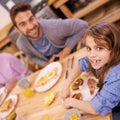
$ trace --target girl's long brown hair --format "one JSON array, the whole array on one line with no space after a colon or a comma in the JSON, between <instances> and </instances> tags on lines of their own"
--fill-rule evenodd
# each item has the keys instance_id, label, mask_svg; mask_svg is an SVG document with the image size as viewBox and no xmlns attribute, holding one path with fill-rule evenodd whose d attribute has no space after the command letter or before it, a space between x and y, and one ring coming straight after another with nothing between
<instances>
[{"instance_id":1,"label":"girl's long brown hair","mask_svg":"<svg viewBox=\"0 0 120 120\"><path fill-rule=\"evenodd\" d=\"M86 31L83 38L83 44L85 44L86 37L88 36L88 35L93 37L95 41L96 44L105 46L102 41L105 41L107 45L107 49L109 49L111 51L110 58L107 64L104 66L103 70L100 74L96 74L95 69L92 68L90 64L90 72L92 72L99 80L99 84L101 89L103 85L103 81L106 74L109 69L114 66L120 63L120 30L113 24L105 22L103 22L101 23L97 24L93 26L92 26L86 30Z\"/></svg>"}]
</instances>

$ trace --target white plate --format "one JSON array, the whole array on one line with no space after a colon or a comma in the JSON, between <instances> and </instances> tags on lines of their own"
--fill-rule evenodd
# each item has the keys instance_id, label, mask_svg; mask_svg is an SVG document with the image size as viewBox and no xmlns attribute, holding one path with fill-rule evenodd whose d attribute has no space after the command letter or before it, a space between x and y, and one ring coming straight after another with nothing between
<instances>
[{"instance_id":1,"label":"white plate","mask_svg":"<svg viewBox=\"0 0 120 120\"><path fill-rule=\"evenodd\" d=\"M38 84L38 80L43 76L47 74L53 70L53 69L57 67L58 68L57 77L53 78L44 85L39 86L35 87L35 89L37 92L42 92L47 90L51 88L51 86L52 88L54 84L55 86L55 84L59 79L61 75L62 71L62 65L58 62L54 62L50 64L45 67L40 73L37 77L35 81L35 86Z\"/></svg>"},{"instance_id":2,"label":"white plate","mask_svg":"<svg viewBox=\"0 0 120 120\"><path fill-rule=\"evenodd\" d=\"M64 120L70 120L70 117L75 114L77 114L79 119L77 120L82 120L81 117L80 111L77 109L73 108L73 109L68 110L64 116Z\"/></svg>"},{"instance_id":3,"label":"white plate","mask_svg":"<svg viewBox=\"0 0 120 120\"><path fill-rule=\"evenodd\" d=\"M11 96L7 96L9 97L5 100L12 99L13 103L12 107L7 111L5 112L0 112L0 118L4 118L8 116L14 109L16 104L17 104L17 97L18 99L17 95L9 95Z\"/></svg>"},{"instance_id":4,"label":"white plate","mask_svg":"<svg viewBox=\"0 0 120 120\"><path fill-rule=\"evenodd\" d=\"M0 88L0 94L2 94L2 97L0 99L0 107L2 103L3 102L7 95L7 91L5 87L1 87L3 88Z\"/></svg>"},{"instance_id":5,"label":"white plate","mask_svg":"<svg viewBox=\"0 0 120 120\"><path fill-rule=\"evenodd\" d=\"M100 81L93 76L91 76L87 73L83 72L79 77L83 79L83 81L84 81L82 86L82 90L78 89L76 90L72 90L72 86L73 82L71 85L71 89L70 87L71 92L71 96L77 93L81 93L82 95L82 100L86 101L90 101L97 93L99 89L96 85L95 90L93 94L90 94L90 92L89 88L87 84L89 78L93 78L96 82L97 83ZM77 79L76 77L75 81Z\"/></svg>"}]
</instances>

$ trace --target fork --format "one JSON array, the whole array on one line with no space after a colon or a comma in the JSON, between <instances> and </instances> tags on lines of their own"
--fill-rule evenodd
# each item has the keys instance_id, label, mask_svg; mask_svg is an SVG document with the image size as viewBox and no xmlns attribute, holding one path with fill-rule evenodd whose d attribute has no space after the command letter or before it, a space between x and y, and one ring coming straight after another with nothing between
<instances>
[{"instance_id":1,"label":"fork","mask_svg":"<svg viewBox=\"0 0 120 120\"><path fill-rule=\"evenodd\" d=\"M73 55L71 65L71 70L73 68L74 62L74 57Z\"/></svg>"},{"instance_id":2,"label":"fork","mask_svg":"<svg viewBox=\"0 0 120 120\"><path fill-rule=\"evenodd\" d=\"M68 72L70 59L68 58L66 69L66 80L68 77Z\"/></svg>"}]
</instances>

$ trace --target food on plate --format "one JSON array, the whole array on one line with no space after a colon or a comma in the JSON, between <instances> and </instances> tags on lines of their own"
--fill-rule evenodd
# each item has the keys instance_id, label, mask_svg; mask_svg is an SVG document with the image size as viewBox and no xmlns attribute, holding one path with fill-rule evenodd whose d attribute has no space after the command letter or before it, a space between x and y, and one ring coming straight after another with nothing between
<instances>
[{"instance_id":1,"label":"food on plate","mask_svg":"<svg viewBox=\"0 0 120 120\"><path fill-rule=\"evenodd\" d=\"M80 88L78 87L83 85L83 79L79 78L78 78L73 82L72 87L72 89L75 90L79 89Z\"/></svg>"},{"instance_id":2,"label":"food on plate","mask_svg":"<svg viewBox=\"0 0 120 120\"><path fill-rule=\"evenodd\" d=\"M54 91L50 93L45 97L44 103L46 106L50 105L54 100L56 96L56 91Z\"/></svg>"},{"instance_id":3,"label":"food on plate","mask_svg":"<svg viewBox=\"0 0 120 120\"><path fill-rule=\"evenodd\" d=\"M82 86L79 86L79 89L80 91L84 89L83 88Z\"/></svg>"},{"instance_id":4,"label":"food on plate","mask_svg":"<svg viewBox=\"0 0 120 120\"><path fill-rule=\"evenodd\" d=\"M91 96L93 94L94 94L95 89L97 84L96 80L92 79L94 78L89 78L87 84L89 88Z\"/></svg>"},{"instance_id":5,"label":"food on plate","mask_svg":"<svg viewBox=\"0 0 120 120\"><path fill-rule=\"evenodd\" d=\"M42 76L41 76L37 82L37 85L45 85L47 82L48 81L46 75Z\"/></svg>"},{"instance_id":6,"label":"food on plate","mask_svg":"<svg viewBox=\"0 0 120 120\"><path fill-rule=\"evenodd\" d=\"M7 120L14 120L16 118L16 114L17 113L13 112L8 116Z\"/></svg>"},{"instance_id":7,"label":"food on plate","mask_svg":"<svg viewBox=\"0 0 120 120\"><path fill-rule=\"evenodd\" d=\"M37 77L35 81L34 87L35 91L39 92L43 92L46 91L55 85L59 79L61 75L62 71L62 65L58 62L52 62L52 63L48 65L43 69L41 71Z\"/></svg>"},{"instance_id":8,"label":"food on plate","mask_svg":"<svg viewBox=\"0 0 120 120\"><path fill-rule=\"evenodd\" d=\"M2 105L0 109L0 112L6 112L7 111L12 107L13 103L12 99L7 99L9 100L5 100Z\"/></svg>"},{"instance_id":9,"label":"food on plate","mask_svg":"<svg viewBox=\"0 0 120 120\"><path fill-rule=\"evenodd\" d=\"M72 95L72 98L79 99L77 100L82 100L83 97L81 93L76 93Z\"/></svg>"},{"instance_id":10,"label":"food on plate","mask_svg":"<svg viewBox=\"0 0 120 120\"><path fill-rule=\"evenodd\" d=\"M98 83L99 85L99 79L97 79L93 74L82 72L84 73L82 73L74 80L70 86L70 97L75 98L79 100L91 101L90 100L95 96L99 89Z\"/></svg>"},{"instance_id":11,"label":"food on plate","mask_svg":"<svg viewBox=\"0 0 120 120\"><path fill-rule=\"evenodd\" d=\"M47 76L48 79L52 79L56 77L57 77L58 68L56 66L52 71L48 72L46 76Z\"/></svg>"},{"instance_id":12,"label":"food on plate","mask_svg":"<svg viewBox=\"0 0 120 120\"><path fill-rule=\"evenodd\" d=\"M84 72L79 76L82 78L88 78L89 74Z\"/></svg>"},{"instance_id":13,"label":"food on plate","mask_svg":"<svg viewBox=\"0 0 120 120\"><path fill-rule=\"evenodd\" d=\"M0 118L7 118L10 114L14 109L16 104L17 104L17 97L18 99L17 95L10 95L6 98L8 99L5 99L5 100L2 104L0 108ZM8 120L9 119L7 119L7 120Z\"/></svg>"},{"instance_id":14,"label":"food on plate","mask_svg":"<svg viewBox=\"0 0 120 120\"><path fill-rule=\"evenodd\" d=\"M46 76L48 80L53 79L54 78L56 74L55 71L50 71Z\"/></svg>"},{"instance_id":15,"label":"food on plate","mask_svg":"<svg viewBox=\"0 0 120 120\"><path fill-rule=\"evenodd\" d=\"M37 85L41 85L42 86L49 82L51 80L57 77L58 68L56 67L51 71L47 72L45 75L41 76L37 82Z\"/></svg>"},{"instance_id":16,"label":"food on plate","mask_svg":"<svg viewBox=\"0 0 120 120\"><path fill-rule=\"evenodd\" d=\"M57 74L58 71L58 67L56 67L53 69Z\"/></svg>"},{"instance_id":17,"label":"food on plate","mask_svg":"<svg viewBox=\"0 0 120 120\"><path fill-rule=\"evenodd\" d=\"M75 113L73 114L69 117L69 120L79 120L79 118L78 114Z\"/></svg>"}]
</instances>

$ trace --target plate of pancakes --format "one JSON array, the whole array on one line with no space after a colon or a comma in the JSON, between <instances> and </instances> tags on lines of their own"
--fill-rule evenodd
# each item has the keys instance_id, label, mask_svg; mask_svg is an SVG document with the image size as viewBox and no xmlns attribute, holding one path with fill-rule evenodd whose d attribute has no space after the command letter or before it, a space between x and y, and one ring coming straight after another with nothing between
<instances>
[{"instance_id":1,"label":"plate of pancakes","mask_svg":"<svg viewBox=\"0 0 120 120\"><path fill-rule=\"evenodd\" d=\"M83 73L78 76L72 83L70 87L70 91L71 95L70 95L71 97L79 100L90 101L97 93L99 89L98 85L99 81L95 76L91 75L88 73L83 72Z\"/></svg>"},{"instance_id":2,"label":"plate of pancakes","mask_svg":"<svg viewBox=\"0 0 120 120\"><path fill-rule=\"evenodd\" d=\"M9 95L4 101L1 105L0 108L0 120L2 118L6 118L14 109L17 103L18 96L16 95Z\"/></svg>"}]
</instances>

